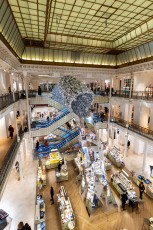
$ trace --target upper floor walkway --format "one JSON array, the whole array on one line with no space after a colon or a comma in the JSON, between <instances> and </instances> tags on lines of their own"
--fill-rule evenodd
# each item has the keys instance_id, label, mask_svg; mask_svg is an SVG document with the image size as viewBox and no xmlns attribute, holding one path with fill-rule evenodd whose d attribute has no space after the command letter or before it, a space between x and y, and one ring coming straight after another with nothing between
<instances>
[{"instance_id":1,"label":"upper floor walkway","mask_svg":"<svg viewBox=\"0 0 153 230\"><path fill-rule=\"evenodd\" d=\"M142 136L146 137L151 140L153 140L153 130L149 129L150 128L145 128L136 124L132 123L126 123L128 122L120 118L115 117L117 118L111 118L110 121L115 123L134 132L137 133Z\"/></svg>"}]
</instances>

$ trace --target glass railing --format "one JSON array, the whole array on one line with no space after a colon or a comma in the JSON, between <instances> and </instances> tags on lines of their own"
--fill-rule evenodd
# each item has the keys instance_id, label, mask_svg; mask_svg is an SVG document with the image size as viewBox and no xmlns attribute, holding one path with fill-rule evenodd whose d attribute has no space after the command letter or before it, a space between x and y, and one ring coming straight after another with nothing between
<instances>
[{"instance_id":1,"label":"glass railing","mask_svg":"<svg viewBox=\"0 0 153 230\"><path fill-rule=\"evenodd\" d=\"M111 118L110 121L122 126L123 127L127 128L132 131L144 136L152 140L153 140L153 130L146 128L143 127L136 124L132 123L127 124L127 121L124 120L119 118Z\"/></svg>"},{"instance_id":2,"label":"glass railing","mask_svg":"<svg viewBox=\"0 0 153 230\"><path fill-rule=\"evenodd\" d=\"M2 185L4 181L5 183L5 180L8 174L9 168L10 170L11 165L13 162L16 152L16 148L18 144L17 140L17 136L14 136L13 142L12 143L9 149L6 154L4 159L2 163L2 165L0 169L0 186L2 189ZM21 138L23 134L22 129L21 127L19 130L19 134L20 138Z\"/></svg>"}]
</instances>

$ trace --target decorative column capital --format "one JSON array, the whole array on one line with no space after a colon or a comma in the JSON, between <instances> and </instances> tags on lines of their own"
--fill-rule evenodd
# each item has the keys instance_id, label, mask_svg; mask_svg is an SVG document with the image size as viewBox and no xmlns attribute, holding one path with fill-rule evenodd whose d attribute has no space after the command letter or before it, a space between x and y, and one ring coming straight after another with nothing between
<instances>
[{"instance_id":1,"label":"decorative column capital","mask_svg":"<svg viewBox=\"0 0 153 230\"><path fill-rule=\"evenodd\" d=\"M27 77L27 71L24 70L23 72L23 76L26 77Z\"/></svg>"}]
</instances>

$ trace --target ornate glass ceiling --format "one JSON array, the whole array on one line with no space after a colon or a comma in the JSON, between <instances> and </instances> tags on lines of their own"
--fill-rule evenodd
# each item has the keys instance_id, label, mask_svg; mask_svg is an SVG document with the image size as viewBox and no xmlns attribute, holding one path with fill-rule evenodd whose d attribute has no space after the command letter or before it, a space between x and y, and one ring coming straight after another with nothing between
<instances>
[{"instance_id":1,"label":"ornate glass ceiling","mask_svg":"<svg viewBox=\"0 0 153 230\"><path fill-rule=\"evenodd\" d=\"M152 40L153 32L149 28L147 33L142 33L135 37L130 37L127 43L127 36L132 30L135 34L135 29L144 24L148 21L153 17L153 4L152 0L75 0L8 0L15 18L22 37L31 40L40 40L44 41L44 46L53 48L53 49L76 50L81 50L85 52L89 52L102 53L106 53L113 48L124 50L130 49L148 41ZM120 38L124 41L118 45L116 43Z\"/></svg>"},{"instance_id":2,"label":"ornate glass ceiling","mask_svg":"<svg viewBox=\"0 0 153 230\"><path fill-rule=\"evenodd\" d=\"M152 48L153 34L153 0L0 0L0 35L2 35L18 56L20 58L24 60L29 60L53 62L63 62L97 65L105 65L114 66L147 58L153 56Z\"/></svg>"}]
</instances>

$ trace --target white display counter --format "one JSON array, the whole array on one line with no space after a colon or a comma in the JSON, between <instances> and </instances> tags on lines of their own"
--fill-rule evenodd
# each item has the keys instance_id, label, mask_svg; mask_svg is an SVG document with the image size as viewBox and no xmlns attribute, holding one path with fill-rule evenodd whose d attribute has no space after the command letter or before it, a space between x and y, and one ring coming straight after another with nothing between
<instances>
[{"instance_id":1,"label":"white display counter","mask_svg":"<svg viewBox=\"0 0 153 230\"><path fill-rule=\"evenodd\" d=\"M44 200L41 195L37 195L36 199L36 203L35 216L35 222L36 230L44 230L45 228L45 204Z\"/></svg>"},{"instance_id":2,"label":"white display counter","mask_svg":"<svg viewBox=\"0 0 153 230\"><path fill-rule=\"evenodd\" d=\"M125 192L127 193L128 201L134 206L132 207L137 207L138 205L138 199L136 193L133 188L131 180L130 180L128 175L123 169L122 171L115 173L111 175L111 181L113 185L120 195L120 199L121 199L121 195Z\"/></svg>"},{"instance_id":3,"label":"white display counter","mask_svg":"<svg viewBox=\"0 0 153 230\"><path fill-rule=\"evenodd\" d=\"M123 167L124 165L123 156L121 152L119 147L115 145L114 146L110 151L109 150L107 157L108 155L109 160L116 166L119 167Z\"/></svg>"},{"instance_id":4,"label":"white display counter","mask_svg":"<svg viewBox=\"0 0 153 230\"><path fill-rule=\"evenodd\" d=\"M149 181L151 180L146 179L141 175L137 175L135 172L133 176L133 180L139 187L139 183L142 182L144 183L145 188L144 192L151 198L153 199L153 182Z\"/></svg>"},{"instance_id":5,"label":"white display counter","mask_svg":"<svg viewBox=\"0 0 153 230\"><path fill-rule=\"evenodd\" d=\"M57 199L58 209L60 217L61 224L62 230L73 230L75 227L75 217L70 200L65 190L64 186L61 186L60 189L59 194L57 194Z\"/></svg>"},{"instance_id":6,"label":"white display counter","mask_svg":"<svg viewBox=\"0 0 153 230\"><path fill-rule=\"evenodd\" d=\"M56 178L56 182L67 181L68 179L68 175L67 166L66 165L62 165L60 173L57 168L56 170L55 173Z\"/></svg>"}]
</instances>

